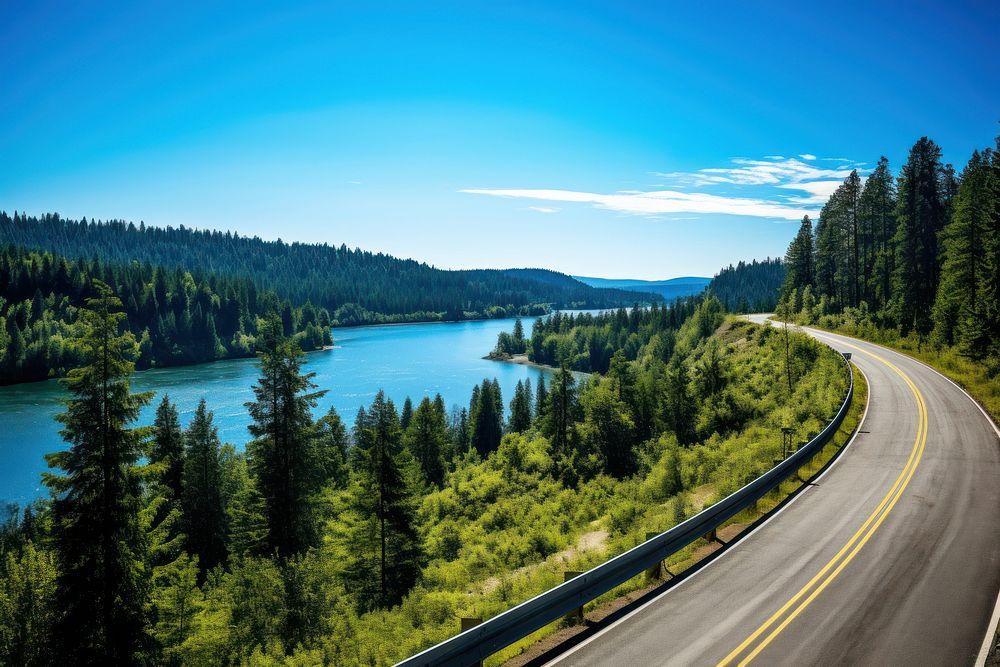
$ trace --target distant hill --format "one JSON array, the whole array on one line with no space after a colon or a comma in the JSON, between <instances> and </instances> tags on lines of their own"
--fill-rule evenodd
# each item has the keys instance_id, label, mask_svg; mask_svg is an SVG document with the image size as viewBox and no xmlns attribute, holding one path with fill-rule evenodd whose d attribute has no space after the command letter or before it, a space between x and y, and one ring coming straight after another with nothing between
<instances>
[{"instance_id":1,"label":"distant hill","mask_svg":"<svg viewBox=\"0 0 1000 667\"><path fill-rule=\"evenodd\" d=\"M296 306L308 304L329 309L336 324L353 324L501 316L533 313L548 305L555 308L602 308L627 306L647 298L641 292L594 288L561 273L539 269L441 270L418 261L328 244L275 242L221 231L149 226L117 220L102 222L63 219L57 213L36 217L0 212L0 248L6 245L55 253L75 262L99 259L102 263L126 266L148 264L164 271L190 271L196 278L227 277L249 278L255 290L272 292Z\"/></svg>"},{"instance_id":2,"label":"distant hill","mask_svg":"<svg viewBox=\"0 0 1000 667\"><path fill-rule=\"evenodd\" d=\"M636 292L644 292L658 295L669 301L678 298L699 294L707 287L712 279L703 277L681 277L656 281L651 281L632 279L609 279L578 276L572 276L575 280L592 287L606 289L621 289Z\"/></svg>"},{"instance_id":3,"label":"distant hill","mask_svg":"<svg viewBox=\"0 0 1000 667\"><path fill-rule=\"evenodd\" d=\"M595 292L602 294L604 299L628 305L651 298L650 294L656 295L658 293L637 289L618 288L613 286L592 286L572 276L548 269L528 268L505 269L503 273L515 278L557 289L579 301L585 300Z\"/></svg>"}]
</instances>

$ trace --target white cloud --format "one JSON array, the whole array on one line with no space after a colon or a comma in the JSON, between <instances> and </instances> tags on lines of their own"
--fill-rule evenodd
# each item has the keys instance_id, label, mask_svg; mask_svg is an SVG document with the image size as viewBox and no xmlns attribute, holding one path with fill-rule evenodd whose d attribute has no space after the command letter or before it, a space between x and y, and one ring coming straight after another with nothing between
<instances>
[{"instance_id":1,"label":"white cloud","mask_svg":"<svg viewBox=\"0 0 1000 667\"><path fill-rule=\"evenodd\" d=\"M816 211L759 199L720 196L701 193L687 193L669 190L646 192L622 192L609 194L553 189L462 189L464 193L511 198L520 198L554 202L581 203L626 214L647 215L674 213L725 214L792 220L797 220L806 215L815 215Z\"/></svg>"},{"instance_id":2,"label":"white cloud","mask_svg":"<svg viewBox=\"0 0 1000 667\"><path fill-rule=\"evenodd\" d=\"M864 165L841 158L821 158L805 152L794 159L772 154L762 159L733 158L726 167L708 167L689 172L651 172L666 182L650 187L649 191L623 190L612 193L599 193L562 189L463 189L463 193L551 202L578 203L626 214L641 215L652 218L664 214L726 214L786 220L800 220L804 215L817 216L819 208L855 167ZM560 209L550 206L538 205L527 208L544 213L554 213ZM815 160L829 160L844 163L825 166L814 164ZM720 188L721 194L708 194L707 188ZM682 220L687 218L672 217L667 220Z\"/></svg>"},{"instance_id":3,"label":"white cloud","mask_svg":"<svg viewBox=\"0 0 1000 667\"><path fill-rule=\"evenodd\" d=\"M793 158L778 160L755 160L743 158L732 159L734 167L706 168L693 172L656 173L661 177L680 185L701 187L725 184L746 186L768 185L777 186L787 183L799 183L816 180L843 179L849 175L851 170L842 168L821 168Z\"/></svg>"}]
</instances>

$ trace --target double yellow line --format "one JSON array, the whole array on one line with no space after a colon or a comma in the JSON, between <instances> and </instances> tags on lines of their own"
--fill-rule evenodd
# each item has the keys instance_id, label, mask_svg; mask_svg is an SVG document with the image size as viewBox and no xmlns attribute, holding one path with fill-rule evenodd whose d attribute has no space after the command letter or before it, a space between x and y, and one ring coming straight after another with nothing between
<instances>
[{"instance_id":1,"label":"double yellow line","mask_svg":"<svg viewBox=\"0 0 1000 667\"><path fill-rule=\"evenodd\" d=\"M918 410L918 431L909 459L890 490L860 528L827 564L787 602L719 663L718 667L728 666L746 654L738 663L741 667L748 664L776 638L787 626L809 606L840 573L864 546L890 513L911 480L924 452L927 436L927 411L923 396L909 377L895 365L880 356L856 346L838 340L838 344L843 344L862 352L885 364L899 375L906 382L916 399Z\"/></svg>"}]
</instances>

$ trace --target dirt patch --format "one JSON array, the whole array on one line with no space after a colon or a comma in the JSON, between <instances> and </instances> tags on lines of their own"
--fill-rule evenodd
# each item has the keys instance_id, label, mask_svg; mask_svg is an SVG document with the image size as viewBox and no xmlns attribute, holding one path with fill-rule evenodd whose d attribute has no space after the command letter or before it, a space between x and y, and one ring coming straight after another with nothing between
<instances>
[{"instance_id":1,"label":"dirt patch","mask_svg":"<svg viewBox=\"0 0 1000 667\"><path fill-rule=\"evenodd\" d=\"M570 561L582 552L596 550L605 546L609 535L607 530L601 529L589 532L580 536L575 545L555 554L555 558L560 558L565 561Z\"/></svg>"},{"instance_id":2,"label":"dirt patch","mask_svg":"<svg viewBox=\"0 0 1000 667\"><path fill-rule=\"evenodd\" d=\"M549 556L545 561L562 561L568 563L583 552L601 549L606 545L609 534L606 530L600 529L582 534L577 540L575 544ZM490 577L482 583L482 593L489 593L495 590L501 583L501 577ZM508 576L512 578L520 575L540 566L541 562L524 566L513 571Z\"/></svg>"},{"instance_id":3,"label":"dirt patch","mask_svg":"<svg viewBox=\"0 0 1000 667\"><path fill-rule=\"evenodd\" d=\"M692 490L689 496L689 500L695 513L702 511L708 503L716 494L716 489L714 485L710 484L705 484Z\"/></svg>"}]
</instances>

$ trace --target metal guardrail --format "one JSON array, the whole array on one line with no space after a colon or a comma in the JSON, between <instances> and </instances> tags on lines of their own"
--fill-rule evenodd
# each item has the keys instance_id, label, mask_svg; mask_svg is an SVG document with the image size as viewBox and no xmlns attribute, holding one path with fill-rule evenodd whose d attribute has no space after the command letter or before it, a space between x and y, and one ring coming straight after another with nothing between
<instances>
[{"instance_id":1,"label":"metal guardrail","mask_svg":"<svg viewBox=\"0 0 1000 667\"><path fill-rule=\"evenodd\" d=\"M844 354L850 380L845 400L829 424L807 443L768 471L717 503L672 528L568 581L544 592L480 624L398 663L397 667L466 666L475 664L505 647L569 613L658 563L710 532L761 498L794 473L826 445L840 426L851 404L854 391L854 384L848 355Z\"/></svg>"}]
</instances>

